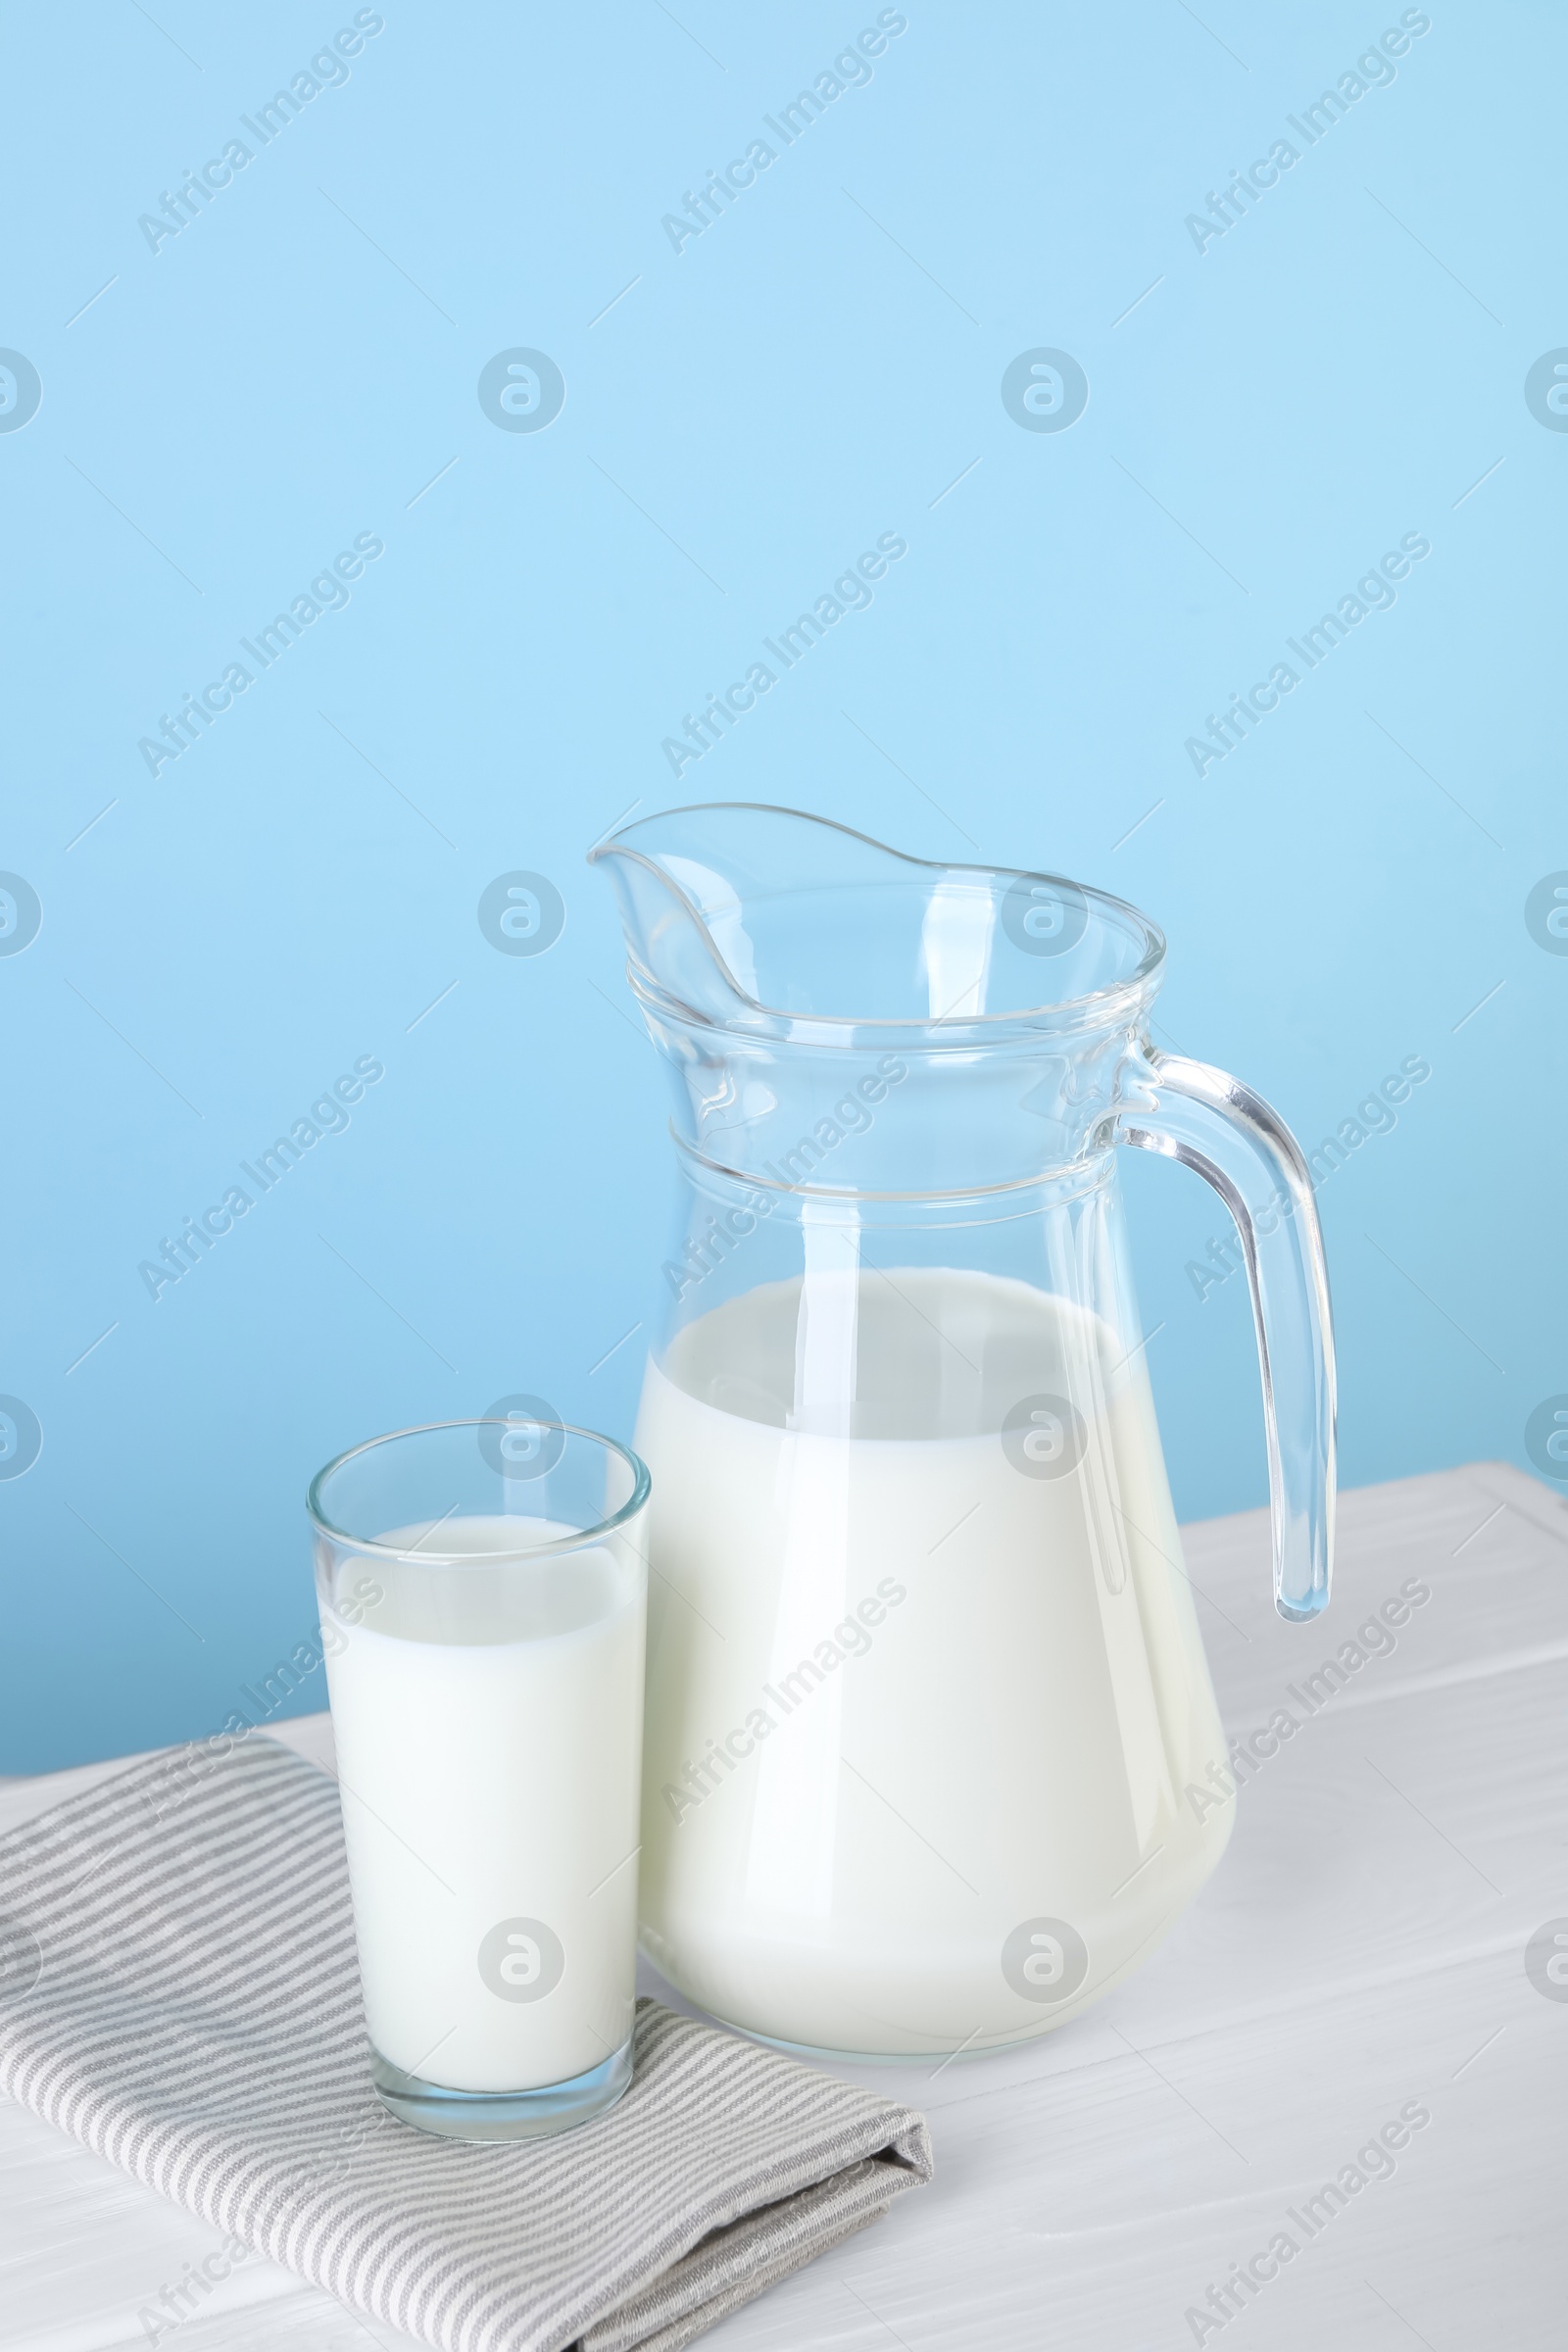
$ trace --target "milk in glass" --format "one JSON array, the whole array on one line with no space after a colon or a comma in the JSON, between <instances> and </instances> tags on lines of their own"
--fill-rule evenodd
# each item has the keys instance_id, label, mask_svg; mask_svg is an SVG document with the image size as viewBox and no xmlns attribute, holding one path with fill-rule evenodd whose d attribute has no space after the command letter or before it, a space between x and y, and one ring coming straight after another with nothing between
<instances>
[{"instance_id":1,"label":"milk in glass","mask_svg":"<svg viewBox=\"0 0 1568 2352\"><path fill-rule=\"evenodd\" d=\"M351 1553L338 1570L338 1590L361 1597L336 1615L327 1644L330 1698L368 2035L380 2054L405 2073L455 2090L511 2091L557 2083L598 2067L624 2043L632 2026L638 1766L642 1711L643 1579L634 1558L601 1545L542 1559L413 1569ZM550 1520L473 1516L391 1530L377 1544L476 1555L537 1545L577 1532Z\"/></svg>"}]
</instances>

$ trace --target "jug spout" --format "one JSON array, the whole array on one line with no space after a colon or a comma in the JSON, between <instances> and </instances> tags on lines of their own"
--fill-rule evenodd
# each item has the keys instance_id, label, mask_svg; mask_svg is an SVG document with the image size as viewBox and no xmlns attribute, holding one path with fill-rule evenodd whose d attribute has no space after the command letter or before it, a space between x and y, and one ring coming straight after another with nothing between
<instances>
[{"instance_id":1,"label":"jug spout","mask_svg":"<svg viewBox=\"0 0 1568 2352\"><path fill-rule=\"evenodd\" d=\"M713 820L734 813L726 809L696 808L658 814L625 828L590 851L588 863L603 863L616 895L634 986L712 1023L726 1024L758 1008L746 985L756 977L745 927L746 901L755 899L759 878Z\"/></svg>"},{"instance_id":2,"label":"jug spout","mask_svg":"<svg viewBox=\"0 0 1568 2352\"><path fill-rule=\"evenodd\" d=\"M846 1030L938 1031L945 1041L975 1023L994 1037L1000 1024L1077 1028L1131 1014L1152 994L1165 944L1156 927L1123 902L1055 876L913 858L831 820L765 805L720 804L674 809L637 821L591 851L590 862L607 862L616 890L635 981L672 1007L752 1032L843 1045Z\"/></svg>"},{"instance_id":3,"label":"jug spout","mask_svg":"<svg viewBox=\"0 0 1568 2352\"><path fill-rule=\"evenodd\" d=\"M1164 948L1159 931L1124 903L1058 877L912 858L832 821L771 807L716 804L667 811L626 827L591 853L613 877L629 952L628 977L674 1081L677 1135L727 1171L788 1184L818 1163L832 1191L955 1194L1031 1180L1080 1164L1114 1113L1117 1065L1143 1029Z\"/></svg>"}]
</instances>

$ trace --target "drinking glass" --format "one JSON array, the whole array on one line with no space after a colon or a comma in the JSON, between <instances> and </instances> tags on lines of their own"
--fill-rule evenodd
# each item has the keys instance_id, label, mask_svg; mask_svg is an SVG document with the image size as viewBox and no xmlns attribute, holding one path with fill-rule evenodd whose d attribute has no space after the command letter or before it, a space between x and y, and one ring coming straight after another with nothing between
<instances>
[{"instance_id":1,"label":"drinking glass","mask_svg":"<svg viewBox=\"0 0 1568 2352\"><path fill-rule=\"evenodd\" d=\"M312 1483L309 1503L354 1913L375 2089L394 2116L422 2130L465 2139L523 2139L567 2129L611 2107L629 2084L634 1987L646 1588L643 1523L651 1483L642 1461L612 1440L555 1420L484 1419L434 1424L376 1438L338 1456Z\"/></svg>"}]
</instances>

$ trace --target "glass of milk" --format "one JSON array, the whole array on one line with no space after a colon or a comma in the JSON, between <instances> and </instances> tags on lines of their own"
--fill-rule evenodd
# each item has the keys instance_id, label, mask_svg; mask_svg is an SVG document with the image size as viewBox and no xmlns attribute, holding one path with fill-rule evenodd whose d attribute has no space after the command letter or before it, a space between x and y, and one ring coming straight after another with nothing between
<instances>
[{"instance_id":1,"label":"glass of milk","mask_svg":"<svg viewBox=\"0 0 1568 2352\"><path fill-rule=\"evenodd\" d=\"M308 1499L372 2074L380 2099L401 2121L446 2136L482 2140L535 2137L570 2128L609 2108L630 2083L636 1935L649 1474L637 1456L608 1438L548 1419L438 1423L374 1439L337 1457L314 1480Z\"/></svg>"}]
</instances>

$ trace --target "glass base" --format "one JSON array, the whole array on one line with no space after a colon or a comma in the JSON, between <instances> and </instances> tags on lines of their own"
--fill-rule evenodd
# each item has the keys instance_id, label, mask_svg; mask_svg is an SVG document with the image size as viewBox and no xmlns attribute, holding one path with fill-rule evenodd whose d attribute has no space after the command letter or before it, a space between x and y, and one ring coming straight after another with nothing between
<instances>
[{"instance_id":1,"label":"glass base","mask_svg":"<svg viewBox=\"0 0 1568 2352\"><path fill-rule=\"evenodd\" d=\"M382 2103L400 2122L426 2132L470 2141L507 2141L547 2136L575 2128L609 2109L621 2097L632 2082L631 2036L600 2066L563 2082L518 2091L475 2091L447 2088L401 2071L371 2046L371 2081Z\"/></svg>"}]
</instances>

